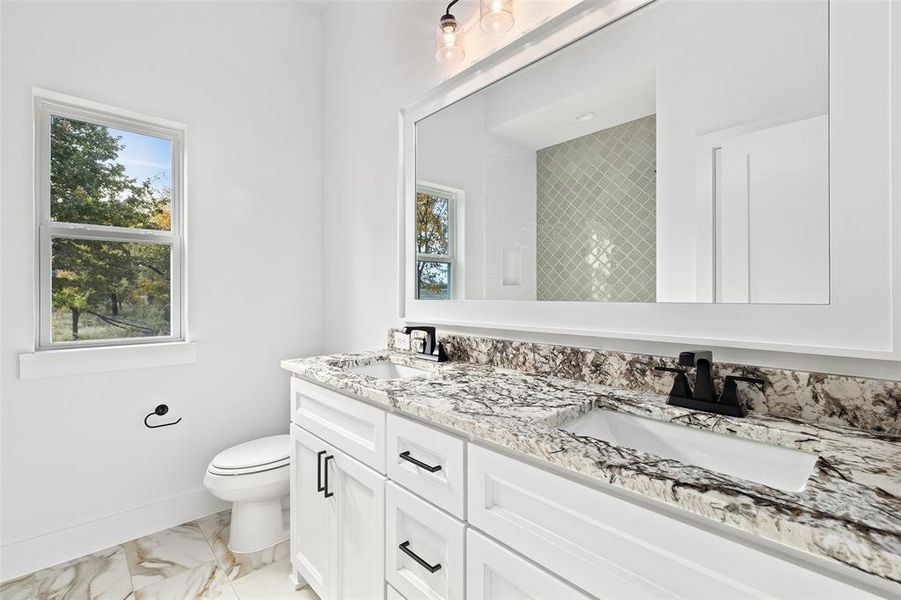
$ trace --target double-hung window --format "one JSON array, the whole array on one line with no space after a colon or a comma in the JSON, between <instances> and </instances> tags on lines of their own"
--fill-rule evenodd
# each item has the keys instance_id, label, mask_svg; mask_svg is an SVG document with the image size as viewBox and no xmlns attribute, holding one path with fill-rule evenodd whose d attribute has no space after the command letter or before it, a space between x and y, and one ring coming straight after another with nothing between
<instances>
[{"instance_id":1,"label":"double-hung window","mask_svg":"<svg viewBox=\"0 0 901 600\"><path fill-rule=\"evenodd\" d=\"M457 194L448 187L422 184L417 185L416 196L416 298L424 300L433 299L449 300L453 297L456 273L455 262L455 221L457 205Z\"/></svg>"},{"instance_id":2,"label":"double-hung window","mask_svg":"<svg viewBox=\"0 0 901 600\"><path fill-rule=\"evenodd\" d=\"M36 178L38 229L38 283L37 348L42 349L179 341L184 339L184 185L183 174L184 128L179 125L49 93L35 94Z\"/></svg>"}]
</instances>

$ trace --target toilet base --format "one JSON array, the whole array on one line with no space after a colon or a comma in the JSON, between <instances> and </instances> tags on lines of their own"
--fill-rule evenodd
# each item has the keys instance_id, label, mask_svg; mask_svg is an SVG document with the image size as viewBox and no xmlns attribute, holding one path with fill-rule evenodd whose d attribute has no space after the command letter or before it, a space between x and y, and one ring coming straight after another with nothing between
<instances>
[{"instance_id":1,"label":"toilet base","mask_svg":"<svg viewBox=\"0 0 901 600\"><path fill-rule=\"evenodd\" d=\"M288 532L283 519L282 505L281 498L251 502L234 502L232 510L228 549L235 553L246 553L255 552L272 546L288 538Z\"/></svg>"}]
</instances>

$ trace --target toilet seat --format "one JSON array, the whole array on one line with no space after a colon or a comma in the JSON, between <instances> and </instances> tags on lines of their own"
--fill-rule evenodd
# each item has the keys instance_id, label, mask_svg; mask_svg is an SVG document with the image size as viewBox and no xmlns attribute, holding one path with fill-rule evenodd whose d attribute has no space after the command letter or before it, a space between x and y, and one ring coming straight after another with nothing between
<instances>
[{"instance_id":1,"label":"toilet seat","mask_svg":"<svg viewBox=\"0 0 901 600\"><path fill-rule=\"evenodd\" d=\"M290 459L283 459L269 464L243 468L221 468L214 465L210 464L208 468L208 473L219 476L229 476L250 475L286 467L290 464Z\"/></svg>"},{"instance_id":2,"label":"toilet seat","mask_svg":"<svg viewBox=\"0 0 901 600\"><path fill-rule=\"evenodd\" d=\"M226 449L215 456L208 466L208 473L219 476L227 476L250 475L280 469L288 466L290 462L289 452L290 446L289 436L285 434L257 439Z\"/></svg>"},{"instance_id":3,"label":"toilet seat","mask_svg":"<svg viewBox=\"0 0 901 600\"><path fill-rule=\"evenodd\" d=\"M241 553L255 552L272 546L286 539L288 534L283 505L289 494L290 480L290 452L291 444L289 435L277 435L250 441L227 449L217 454L209 464L202 483L212 495L219 499L232 503L232 511L228 547L232 552Z\"/></svg>"}]
</instances>

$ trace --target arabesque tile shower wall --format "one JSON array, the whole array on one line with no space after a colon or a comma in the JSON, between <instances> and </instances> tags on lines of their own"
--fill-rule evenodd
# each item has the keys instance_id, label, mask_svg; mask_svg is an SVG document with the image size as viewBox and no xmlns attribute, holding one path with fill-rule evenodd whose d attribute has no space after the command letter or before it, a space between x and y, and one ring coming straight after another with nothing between
<instances>
[{"instance_id":1,"label":"arabesque tile shower wall","mask_svg":"<svg viewBox=\"0 0 901 600\"><path fill-rule=\"evenodd\" d=\"M656 115L651 115L539 150L537 154L537 300L554 301L655 302L656 296Z\"/></svg>"}]
</instances>

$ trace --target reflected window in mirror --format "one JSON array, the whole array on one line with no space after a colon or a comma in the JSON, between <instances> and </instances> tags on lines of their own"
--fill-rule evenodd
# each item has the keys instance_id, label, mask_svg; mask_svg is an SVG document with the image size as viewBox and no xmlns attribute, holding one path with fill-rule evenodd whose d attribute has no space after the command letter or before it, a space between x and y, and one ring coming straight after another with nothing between
<instances>
[{"instance_id":1,"label":"reflected window in mirror","mask_svg":"<svg viewBox=\"0 0 901 600\"><path fill-rule=\"evenodd\" d=\"M424 300L448 300L454 297L455 280L460 276L455 255L457 244L455 239L456 231L456 215L459 201L463 191L435 184L418 184L416 196L416 298Z\"/></svg>"}]
</instances>

